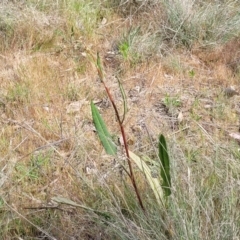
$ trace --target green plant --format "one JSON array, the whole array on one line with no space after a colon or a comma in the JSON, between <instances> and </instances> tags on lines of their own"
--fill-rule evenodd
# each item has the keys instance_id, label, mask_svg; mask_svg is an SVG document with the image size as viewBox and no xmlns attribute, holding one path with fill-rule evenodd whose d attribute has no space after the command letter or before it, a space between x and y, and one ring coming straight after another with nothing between
<instances>
[{"instance_id":1,"label":"green plant","mask_svg":"<svg viewBox=\"0 0 240 240\"><path fill-rule=\"evenodd\" d=\"M139 43L140 35L140 27L138 27L133 29L131 28L125 35L124 33L123 40L119 43L118 48L119 52L120 52L124 59L124 60L128 60L131 64L133 64L137 63L140 59L141 58L138 47Z\"/></svg>"},{"instance_id":2,"label":"green plant","mask_svg":"<svg viewBox=\"0 0 240 240\"><path fill-rule=\"evenodd\" d=\"M111 94L109 89L105 83L105 81L102 67L100 59L99 54L97 54L97 61L95 66L96 66L98 73L100 79L112 104L121 132L121 133L123 140L126 155L129 168L129 173L125 168L125 171L128 175L130 178L136 194L140 205L143 211L144 210L145 210L139 191L137 187L136 182L133 171L133 168L130 160L130 156L127 142L124 128L123 124L124 118L125 120L126 108L126 101L125 94L121 85L120 81L118 81L124 102L124 113L122 118L121 118L118 110L114 100ZM104 122L101 118L100 114L94 114L93 116L94 118L98 117L98 119L94 119L95 126L98 132L100 132L100 136L102 136L101 140L105 140L102 142L105 146L105 149L108 149L108 146L107 146L109 142L107 140L109 136L108 131L107 132L105 125L103 129L102 127ZM102 120L100 122L103 124L97 124L95 123L99 123L99 118L100 119ZM92 59L94 60L93 56L91 55ZM94 106L93 109L95 109Z\"/></svg>"},{"instance_id":3,"label":"green plant","mask_svg":"<svg viewBox=\"0 0 240 240\"><path fill-rule=\"evenodd\" d=\"M130 47L129 43L124 41L124 42L119 45L119 50L122 55L126 61L127 57L128 58L129 49Z\"/></svg>"},{"instance_id":4,"label":"green plant","mask_svg":"<svg viewBox=\"0 0 240 240\"><path fill-rule=\"evenodd\" d=\"M194 78L195 74L196 74L194 70L193 69L188 72L188 73L191 78Z\"/></svg>"},{"instance_id":5,"label":"green plant","mask_svg":"<svg viewBox=\"0 0 240 240\"><path fill-rule=\"evenodd\" d=\"M131 180L133 186L142 210L146 211L145 210L142 199L139 193L138 187L137 187L132 165L131 160L135 162L138 167L145 175L154 194L159 205L164 205L163 200L163 195L167 197L171 194L170 164L168 152L165 138L162 134L159 138L159 145L158 147L159 151L158 156L161 162L160 167L160 172L159 177L155 179L151 174L151 170L144 161L140 159L137 155L129 151L128 145L126 140L126 136L123 124L125 116L127 110L126 103L126 96L120 81L118 80L120 90L122 94L124 105L124 113L122 119L117 108L114 100L108 88L105 83L104 78L103 71L100 60L99 54L98 53L96 67L98 71L99 78L103 84L107 94L111 102L120 128L124 146L125 151L128 163L129 171L125 168L124 169L127 174ZM93 102L91 102L92 116L94 124L101 142L105 149L107 153L112 155L116 155L117 151L116 147L114 144L108 131L105 123ZM159 183L162 182L162 184Z\"/></svg>"},{"instance_id":6,"label":"green plant","mask_svg":"<svg viewBox=\"0 0 240 240\"><path fill-rule=\"evenodd\" d=\"M28 84L24 83L16 83L9 89L6 97L8 101L12 102L25 103L29 101L30 95L30 90Z\"/></svg>"},{"instance_id":7,"label":"green plant","mask_svg":"<svg viewBox=\"0 0 240 240\"><path fill-rule=\"evenodd\" d=\"M30 164L25 165L27 164L20 163L16 165L17 174L17 178L21 180L26 178L34 182L37 182L40 178L45 176L47 175L47 171L49 164L51 153L47 154L43 154L33 155L29 163Z\"/></svg>"},{"instance_id":8,"label":"green plant","mask_svg":"<svg viewBox=\"0 0 240 240\"><path fill-rule=\"evenodd\" d=\"M167 108L178 107L180 107L181 106L181 102L178 97L172 97L168 95L166 95L164 99L164 103Z\"/></svg>"}]
</instances>

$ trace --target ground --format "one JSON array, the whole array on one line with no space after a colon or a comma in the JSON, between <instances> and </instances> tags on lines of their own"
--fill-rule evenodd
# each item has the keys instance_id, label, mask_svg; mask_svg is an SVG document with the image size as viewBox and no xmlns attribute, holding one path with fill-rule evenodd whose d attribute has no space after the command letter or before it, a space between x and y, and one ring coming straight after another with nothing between
<instances>
[{"instance_id":1,"label":"ground","mask_svg":"<svg viewBox=\"0 0 240 240\"><path fill-rule=\"evenodd\" d=\"M185 239L192 239L193 235L200 239L238 239L240 218L239 203L239 131L240 95L230 97L225 94L225 89L232 86L239 93L240 32L239 17L236 12L240 7L236 1L214 4L204 1L198 3L173 1L174 8L168 8L168 1L144 1L140 3L128 1L71 1L54 2L36 1L3 1L0 11L0 36L2 40L0 47L0 123L1 127L0 144L0 219L2 239ZM123 169L128 169L120 131L112 106L97 71L97 52L99 54L104 73L104 78L122 117L124 101L118 82L120 81L126 95L127 111L123 125L125 130L129 149L142 158L147 156L156 162L158 138L161 133L166 137L171 161L172 195L165 208L158 206L150 186L144 175L132 161L134 172L147 214L141 211L129 178ZM96 133L90 106L91 100L97 106L118 148L117 156L107 155ZM219 13L211 24L209 19L200 17L215 7ZM157 171L155 165L148 162L152 172ZM225 20L222 12L224 8L228 9ZM175 23L171 16L180 17ZM195 14L202 25L198 27ZM188 227L181 229L184 222ZM181 15L174 14L173 9ZM230 224L225 228L223 223Z\"/></svg>"}]
</instances>

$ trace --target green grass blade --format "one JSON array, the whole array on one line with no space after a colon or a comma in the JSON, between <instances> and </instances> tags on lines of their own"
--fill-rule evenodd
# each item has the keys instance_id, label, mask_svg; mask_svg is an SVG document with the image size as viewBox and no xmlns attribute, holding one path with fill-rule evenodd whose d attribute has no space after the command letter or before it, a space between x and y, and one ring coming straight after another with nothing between
<instances>
[{"instance_id":1,"label":"green grass blade","mask_svg":"<svg viewBox=\"0 0 240 240\"><path fill-rule=\"evenodd\" d=\"M162 185L164 192L165 196L169 196L171 193L171 184L170 167L170 162L165 137L161 134L159 138L159 157L161 161L161 169L160 174L163 180Z\"/></svg>"},{"instance_id":2,"label":"green grass blade","mask_svg":"<svg viewBox=\"0 0 240 240\"><path fill-rule=\"evenodd\" d=\"M95 127L101 142L106 152L107 153L111 155L116 155L117 149L116 145L114 143L110 134L107 129L106 125L99 112L97 108L94 104L95 103L91 102L91 108L93 120Z\"/></svg>"}]
</instances>

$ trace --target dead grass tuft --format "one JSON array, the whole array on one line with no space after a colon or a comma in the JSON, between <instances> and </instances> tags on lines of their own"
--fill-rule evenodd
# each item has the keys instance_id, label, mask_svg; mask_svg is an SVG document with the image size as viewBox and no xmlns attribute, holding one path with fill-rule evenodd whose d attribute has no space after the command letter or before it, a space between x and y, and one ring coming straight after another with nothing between
<instances>
[{"instance_id":1,"label":"dead grass tuft","mask_svg":"<svg viewBox=\"0 0 240 240\"><path fill-rule=\"evenodd\" d=\"M223 45L211 50L202 51L196 54L205 62L207 66L213 67L217 67L219 69L216 69L216 72L218 72L217 70L221 70L226 71L222 74L225 75L234 75L238 73L239 71L238 67L239 63L240 55L239 48L240 50L240 43L239 38L235 38Z\"/></svg>"}]
</instances>

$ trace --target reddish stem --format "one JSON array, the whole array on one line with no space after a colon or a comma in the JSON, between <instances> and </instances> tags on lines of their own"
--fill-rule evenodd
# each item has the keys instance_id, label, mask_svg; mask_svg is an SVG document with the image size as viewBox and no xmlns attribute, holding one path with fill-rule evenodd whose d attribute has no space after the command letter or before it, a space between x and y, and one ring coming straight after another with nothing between
<instances>
[{"instance_id":1,"label":"reddish stem","mask_svg":"<svg viewBox=\"0 0 240 240\"><path fill-rule=\"evenodd\" d=\"M121 121L118 110L110 92L104 81L104 78L102 69L99 61L97 64L97 69L99 77L104 86L105 89L114 109L117 119L121 132L121 134L123 138L124 146L126 154L129 167L130 173L129 173L126 171L131 180L133 186L139 202L140 206L145 213L145 209L137 187L136 181L134 176L131 162L129 153L128 146L124 129L123 125L123 121ZM100 60L99 54L97 54L98 56L98 60Z\"/></svg>"},{"instance_id":2,"label":"reddish stem","mask_svg":"<svg viewBox=\"0 0 240 240\"><path fill-rule=\"evenodd\" d=\"M99 75L103 84L109 98L113 106L121 132L122 138L123 136L123 141L126 154L129 167L130 172L129 176L133 185L135 191L140 205L143 211L145 211L145 209L137 187L135 178L133 172L132 165L130 159L130 158L126 136L122 121L121 121L118 110L110 92L108 88L103 80L102 76L102 72L98 69L99 74L101 72Z\"/></svg>"}]
</instances>

